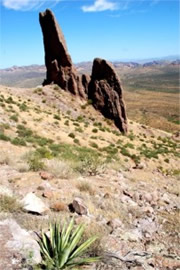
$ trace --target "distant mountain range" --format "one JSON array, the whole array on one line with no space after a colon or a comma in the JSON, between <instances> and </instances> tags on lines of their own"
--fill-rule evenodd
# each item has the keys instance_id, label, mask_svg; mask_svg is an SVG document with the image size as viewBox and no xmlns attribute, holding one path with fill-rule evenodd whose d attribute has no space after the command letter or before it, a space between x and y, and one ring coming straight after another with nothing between
<instances>
[{"instance_id":1,"label":"distant mountain range","mask_svg":"<svg viewBox=\"0 0 180 270\"><path fill-rule=\"evenodd\" d=\"M113 65L117 68L124 67L144 67L160 65L180 65L180 60L178 59L174 60L176 61L168 61L163 60L147 62L142 64L142 63L134 62L112 61ZM46 69L44 65L30 65L28 66L13 66L9 68L1 69L0 70L0 74L6 73L17 72L40 72L44 73L46 70ZM82 62L75 64L76 68L77 68L80 70L82 69L80 68L87 69L88 69L92 67L92 62L88 61L86 62Z\"/></svg>"},{"instance_id":2,"label":"distant mountain range","mask_svg":"<svg viewBox=\"0 0 180 270\"><path fill-rule=\"evenodd\" d=\"M45 78L46 68L44 65L32 65L28 66L20 66L22 67L15 66L8 68L0 69L0 84L3 85L21 87L34 87L41 84ZM160 74L161 73L166 73L170 71L171 73L174 72L174 67L177 74L176 77L178 76L180 62L179 58L172 61L167 60L155 60L143 63L136 62L130 61L125 62L123 61L114 61L112 62L122 80L125 78L126 79L128 74L133 72L135 74L139 75L145 72L147 77L148 72L155 74L157 74L157 69L161 70ZM75 64L75 65L79 73L84 73L91 74L92 66L92 62L83 62Z\"/></svg>"}]
</instances>

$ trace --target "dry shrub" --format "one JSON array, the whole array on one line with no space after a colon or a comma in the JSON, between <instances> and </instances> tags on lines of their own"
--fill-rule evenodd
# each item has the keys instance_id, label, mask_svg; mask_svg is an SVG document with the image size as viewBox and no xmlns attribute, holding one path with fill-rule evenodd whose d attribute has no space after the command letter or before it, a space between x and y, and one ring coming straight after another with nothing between
<instances>
[{"instance_id":1,"label":"dry shrub","mask_svg":"<svg viewBox=\"0 0 180 270\"><path fill-rule=\"evenodd\" d=\"M0 212L9 212L11 213L18 212L22 211L22 204L13 196L9 196L4 194L0 194Z\"/></svg>"},{"instance_id":2,"label":"dry shrub","mask_svg":"<svg viewBox=\"0 0 180 270\"><path fill-rule=\"evenodd\" d=\"M45 170L46 170L51 173L56 177L58 178L69 179L73 177L74 173L72 168L71 168L70 164L64 161L56 159L52 159L48 160L48 159L44 161L45 166Z\"/></svg>"},{"instance_id":3,"label":"dry shrub","mask_svg":"<svg viewBox=\"0 0 180 270\"><path fill-rule=\"evenodd\" d=\"M89 183L86 181L82 182L80 182L77 186L78 189L82 192L86 192L90 194L90 195L94 195L95 193L95 191L90 184L91 183Z\"/></svg>"},{"instance_id":4,"label":"dry shrub","mask_svg":"<svg viewBox=\"0 0 180 270\"><path fill-rule=\"evenodd\" d=\"M55 211L55 212L66 211L68 210L67 205L66 205L62 202L56 202L51 205L51 209Z\"/></svg>"}]
</instances>

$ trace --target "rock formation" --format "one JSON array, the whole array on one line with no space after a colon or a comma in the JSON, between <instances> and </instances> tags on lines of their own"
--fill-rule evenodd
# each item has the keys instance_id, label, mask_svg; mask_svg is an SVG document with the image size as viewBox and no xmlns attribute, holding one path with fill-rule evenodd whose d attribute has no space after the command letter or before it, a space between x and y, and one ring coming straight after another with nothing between
<instances>
[{"instance_id":1,"label":"rock formation","mask_svg":"<svg viewBox=\"0 0 180 270\"><path fill-rule=\"evenodd\" d=\"M62 32L52 12L48 9L44 12L40 13L40 23L43 33L45 53L45 62L47 70L46 79L43 84L45 85L53 83L58 84L63 89L83 98L87 98L87 97L93 101L93 106L103 114L106 118L112 119L121 132L126 133L127 131L127 120L125 106L122 97L122 89L119 78L111 64L105 60L99 59L94 60L91 79L87 74L78 75L67 49L66 43Z\"/></svg>"},{"instance_id":2,"label":"rock formation","mask_svg":"<svg viewBox=\"0 0 180 270\"><path fill-rule=\"evenodd\" d=\"M57 84L63 89L69 91L73 94L78 95L81 97L85 98L85 91L87 94L87 89L85 89L89 80L88 76L85 75L83 76L78 75L74 66L73 66L71 58L68 52L64 36L51 10L47 10L44 12L40 13L39 17L40 23L42 29L44 41L45 55L45 62L47 70L46 79L43 84L45 85L53 83Z\"/></svg>"},{"instance_id":3,"label":"rock formation","mask_svg":"<svg viewBox=\"0 0 180 270\"><path fill-rule=\"evenodd\" d=\"M126 133L127 131L127 122L126 111L124 102L122 98L122 89L120 81L113 66L107 61L102 59L96 58L94 61L93 66L91 80L89 84L88 94L88 98L92 100L93 106L98 110L106 117L110 119L114 120L115 125L119 128L121 132Z\"/></svg>"}]
</instances>

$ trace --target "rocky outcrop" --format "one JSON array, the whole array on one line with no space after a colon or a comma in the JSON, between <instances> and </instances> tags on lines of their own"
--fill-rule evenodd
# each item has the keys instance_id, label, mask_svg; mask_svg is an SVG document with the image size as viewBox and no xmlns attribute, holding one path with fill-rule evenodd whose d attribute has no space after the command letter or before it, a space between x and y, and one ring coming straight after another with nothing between
<instances>
[{"instance_id":1,"label":"rocky outcrop","mask_svg":"<svg viewBox=\"0 0 180 270\"><path fill-rule=\"evenodd\" d=\"M63 89L70 92L75 95L79 95L81 97L85 98L85 92L87 92L86 85L87 87L86 81L82 75L78 75L68 52L64 36L51 10L47 10L44 12L40 13L39 17L44 39L45 57L45 62L47 70L46 79L43 84L45 85L53 83L57 84Z\"/></svg>"},{"instance_id":2,"label":"rocky outcrop","mask_svg":"<svg viewBox=\"0 0 180 270\"><path fill-rule=\"evenodd\" d=\"M40 13L40 24L43 32L45 53L45 61L47 72L46 80L44 81L44 85L54 83L59 85L63 89L83 98L88 98L92 100L94 107L98 110L106 117L114 121L115 124L121 132L126 133L127 131L127 122L126 111L122 96L122 89L119 78L111 64L105 60L99 59L94 60L91 79L87 74L79 75L77 73L67 49L66 43L62 32L53 14L49 9L44 12Z\"/></svg>"},{"instance_id":3,"label":"rocky outcrop","mask_svg":"<svg viewBox=\"0 0 180 270\"><path fill-rule=\"evenodd\" d=\"M106 117L114 121L115 125L118 127L121 132L126 133L127 131L127 122L126 111L124 102L122 98L122 89L120 81L116 72L113 66L107 61L102 59L96 58L94 61L93 66L91 80L89 84L88 94L88 98L92 100L93 106L98 110Z\"/></svg>"}]
</instances>

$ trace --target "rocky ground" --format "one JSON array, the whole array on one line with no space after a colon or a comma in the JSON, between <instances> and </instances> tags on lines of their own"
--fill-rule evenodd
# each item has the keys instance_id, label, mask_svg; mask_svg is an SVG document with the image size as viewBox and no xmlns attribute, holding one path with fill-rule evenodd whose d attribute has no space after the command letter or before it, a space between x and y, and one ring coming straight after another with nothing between
<instances>
[{"instance_id":1,"label":"rocky ground","mask_svg":"<svg viewBox=\"0 0 180 270\"><path fill-rule=\"evenodd\" d=\"M161 270L180 269L179 234L179 209L180 205L178 133L173 134L151 128L129 120L129 131L127 136L121 135L111 122L104 119L90 104L74 97L55 86L38 87L34 89L11 88L0 86L0 93L0 185L0 270L31 269L36 269L34 265L40 262L40 255L35 233L42 229L46 230L50 220L57 220L61 222L73 216L76 224L85 223L86 227L85 238L96 234L99 238L88 253L99 254L103 257L101 262L87 269L106 269Z\"/></svg>"}]
</instances>

